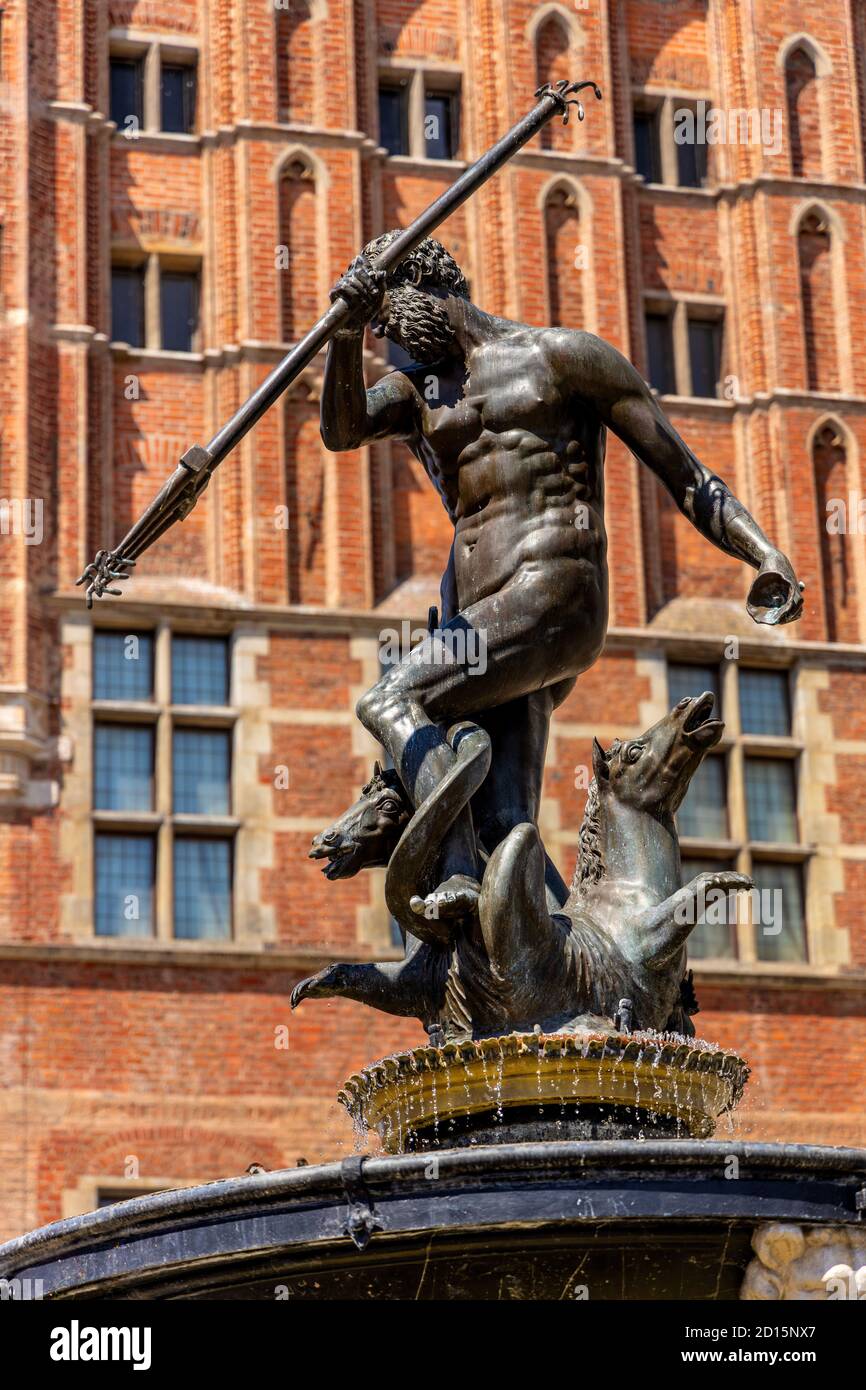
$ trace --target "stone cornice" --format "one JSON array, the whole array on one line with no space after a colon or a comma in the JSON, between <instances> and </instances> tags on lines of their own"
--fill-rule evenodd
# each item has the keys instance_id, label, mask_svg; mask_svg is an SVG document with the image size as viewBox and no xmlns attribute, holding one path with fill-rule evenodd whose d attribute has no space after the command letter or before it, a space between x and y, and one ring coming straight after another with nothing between
<instances>
[{"instance_id":1,"label":"stone cornice","mask_svg":"<svg viewBox=\"0 0 866 1390\"><path fill-rule=\"evenodd\" d=\"M57 965L96 964L102 966L139 966L143 968L212 969L272 972L312 972L336 958L351 962L402 958L399 951L375 951L369 947L336 942L331 950L300 946L254 949L232 944L139 941L134 943L118 938L73 943L41 942L13 942L0 940L0 961ZM820 990L826 992L861 992L866 990L866 971L847 975L831 968L790 967L782 970L772 965L710 965L703 969L700 962L692 962L698 989L704 986L728 989L795 990Z\"/></svg>"},{"instance_id":2,"label":"stone cornice","mask_svg":"<svg viewBox=\"0 0 866 1390\"><path fill-rule=\"evenodd\" d=\"M350 943L335 944L330 952L321 948L299 946L271 949L255 949L232 943L220 944L205 942L141 940L133 942L122 938L96 938L73 943L0 941L0 961L40 963L46 965L96 964L105 967L139 966L149 968L205 969L279 971L312 973L337 958L350 962L364 962L385 959L401 959L400 952L374 952L372 948Z\"/></svg>"},{"instance_id":3,"label":"stone cornice","mask_svg":"<svg viewBox=\"0 0 866 1390\"><path fill-rule=\"evenodd\" d=\"M381 609L363 610L303 606L259 605L245 602L242 594L238 593L236 602L221 603L205 595L198 601L173 601L160 595L137 600L129 590L122 601L102 602L94 611L93 621L101 626L129 628L130 622L150 623L161 616L171 621L205 623L226 627L239 622L261 624L270 628L328 636L340 634L376 638L383 629L404 623L426 630L427 615ZM754 637L738 636L741 657L787 665L800 660L822 665L831 664L866 669L866 645L787 640L771 646L759 632ZM721 653L728 639L725 634L697 635L681 630L668 630L661 628L612 626L608 631L605 651L632 649L689 648L694 652ZM44 592L42 601L62 614L77 614L89 622L79 590Z\"/></svg>"}]
</instances>

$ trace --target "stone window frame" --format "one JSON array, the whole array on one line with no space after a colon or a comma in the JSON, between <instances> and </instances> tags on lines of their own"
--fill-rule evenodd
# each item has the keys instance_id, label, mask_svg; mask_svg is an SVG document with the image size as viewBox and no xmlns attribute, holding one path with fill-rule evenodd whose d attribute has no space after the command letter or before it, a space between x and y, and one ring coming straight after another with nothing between
<instances>
[{"instance_id":1,"label":"stone window frame","mask_svg":"<svg viewBox=\"0 0 866 1390\"><path fill-rule=\"evenodd\" d=\"M652 114L657 118L661 178L660 182L647 182L638 174L638 184L649 189L678 190L687 195L699 195L711 192L708 185L712 175L708 164L707 183L697 186L680 183L677 146L674 136L673 114L677 104L693 106L702 99L710 106L712 102L708 94L665 89L657 90L636 86L632 91L632 116L637 112ZM636 157L632 120L629 126L631 146L631 161L634 166Z\"/></svg>"},{"instance_id":2,"label":"stone window frame","mask_svg":"<svg viewBox=\"0 0 866 1390\"><path fill-rule=\"evenodd\" d=\"M674 359L675 397L702 403L724 401L723 396L693 396L688 327L690 319L711 319L722 324L722 340L720 357L719 384L724 384L727 373L727 337L725 330L727 319L727 306L725 297L705 294L668 292L656 290L644 290L641 319L641 329L644 334L643 351L643 362L648 365L648 347L645 335L645 317L647 313L663 314L671 317Z\"/></svg>"},{"instance_id":3,"label":"stone window frame","mask_svg":"<svg viewBox=\"0 0 866 1390\"><path fill-rule=\"evenodd\" d=\"M806 31L801 30L786 35L777 48L775 63L780 76L782 103L785 109L787 167L787 177L793 180L809 183L833 182L836 176L836 155L833 119L833 93L830 80L834 74L834 67L828 52L814 36ZM821 165L821 177L793 174L791 167L790 130L786 85L788 62L798 49L802 49L814 63L817 92Z\"/></svg>"},{"instance_id":4,"label":"stone window frame","mask_svg":"<svg viewBox=\"0 0 866 1390\"><path fill-rule=\"evenodd\" d=\"M203 256L193 253L188 254L165 251L145 250L136 243L116 242L111 247L111 269L127 267L144 267L144 343L135 347L111 336L111 348L127 350L133 354L141 351L156 352L186 359L199 357L203 350L202 310L204 301L203 286ZM181 272L197 276L198 282L198 307L197 324L189 350L163 349L162 342L161 278L163 272Z\"/></svg>"},{"instance_id":5,"label":"stone window frame","mask_svg":"<svg viewBox=\"0 0 866 1390\"><path fill-rule=\"evenodd\" d=\"M93 631L112 631L122 635L124 631L151 632L153 640L153 696L148 701L90 699L91 728L107 723L145 725L154 729L154 808L149 812L109 811L95 807L91 793L92 859L95 854L96 835L101 832L148 833L155 839L154 932L142 934L133 939L158 944L190 941L176 937L174 930L174 838L177 831L231 841L231 931L226 939L192 938L210 946L238 941L239 902L238 837L243 822L237 812L237 733L240 711L234 702L233 637L231 630L202 632L179 623L158 622L154 627L133 622L124 629L99 623ZM176 728L221 729L230 731L231 745L229 800L229 815L205 815L174 812L172 804L173 733ZM171 637L186 635L220 636L226 638L229 669L229 705L174 705L171 694ZM95 877L92 936L99 941L95 929Z\"/></svg>"},{"instance_id":6,"label":"stone window frame","mask_svg":"<svg viewBox=\"0 0 866 1390\"><path fill-rule=\"evenodd\" d=\"M810 868L816 852L815 846L804 839L805 744L798 729L797 666L763 665L756 660L740 661L716 656L697 661L696 656L667 652L664 677L667 683L669 666L711 666L717 669L724 733L712 755L724 759L728 838L724 840L680 836L680 846L683 856L719 860L741 874L751 875L753 863L780 863L799 865L802 877L804 958L800 967L817 963L815 932L812 926ZM778 843L753 841L749 836L744 763L749 756L778 758L794 765L797 829L797 841ZM742 732L738 681L741 670L764 670L787 674L792 733L785 737ZM704 957L698 962L702 970L718 962L746 967L781 963L763 962L758 957L749 906L740 898L735 931L735 957Z\"/></svg>"},{"instance_id":7,"label":"stone window frame","mask_svg":"<svg viewBox=\"0 0 866 1390\"><path fill-rule=\"evenodd\" d=\"M408 89L408 153L401 155L386 155L387 160L427 167L444 165L448 167L465 162L459 152L464 143L465 125L463 103L463 71L459 65L433 64L400 56L392 59L379 59L376 92L383 85L406 85ZM447 92L456 98L458 107L459 133L456 153L447 160L428 157L425 152L426 146L424 131L426 94L428 89Z\"/></svg>"},{"instance_id":8,"label":"stone window frame","mask_svg":"<svg viewBox=\"0 0 866 1390\"><path fill-rule=\"evenodd\" d=\"M838 386L832 394L850 395L854 393L854 364L849 306L851 301L849 290L849 251L846 227L836 210L820 198L808 197L794 206L787 226L791 237L794 271L798 292L798 315L802 346L802 361L806 358L805 320L800 276L799 238L805 220L813 214L826 223L830 244ZM827 391L814 391L806 384L804 389L811 394L825 396Z\"/></svg>"},{"instance_id":9,"label":"stone window frame","mask_svg":"<svg viewBox=\"0 0 866 1390\"><path fill-rule=\"evenodd\" d=\"M132 29L111 28L108 35L108 61L114 58L140 59L143 63L142 126L141 134L149 136L158 135L171 139L197 140L201 123L198 98L195 127L191 132L167 132L162 129L161 74L163 64L190 66L200 72L200 42L186 40L179 35L162 36L140 33ZM129 139L122 131L116 129L115 138L123 140Z\"/></svg>"},{"instance_id":10,"label":"stone window frame","mask_svg":"<svg viewBox=\"0 0 866 1390\"><path fill-rule=\"evenodd\" d=\"M61 1217L65 1219L87 1214L98 1209L101 1196L108 1193L117 1193L117 1201L195 1186L201 1179L166 1177L138 1178L117 1177L104 1174L85 1174L80 1177L74 1186L63 1189L61 1196Z\"/></svg>"}]
</instances>

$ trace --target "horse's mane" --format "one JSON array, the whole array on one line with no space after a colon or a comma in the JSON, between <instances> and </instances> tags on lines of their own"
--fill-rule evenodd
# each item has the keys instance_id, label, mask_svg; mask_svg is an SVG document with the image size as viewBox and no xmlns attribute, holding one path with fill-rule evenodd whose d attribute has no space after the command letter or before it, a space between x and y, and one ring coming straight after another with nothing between
<instances>
[{"instance_id":1,"label":"horse's mane","mask_svg":"<svg viewBox=\"0 0 866 1390\"><path fill-rule=\"evenodd\" d=\"M605 877L606 872L601 845L600 806L597 779L593 778L589 786L582 824L579 833L579 853L572 884L572 891L578 890L581 886L598 882ZM621 746L619 740L615 740L606 757L609 759Z\"/></svg>"},{"instance_id":2,"label":"horse's mane","mask_svg":"<svg viewBox=\"0 0 866 1390\"><path fill-rule=\"evenodd\" d=\"M584 885L600 881L604 876L605 870L600 841L599 800L597 782L594 778L589 786L583 819L579 833L579 852L571 887L574 892Z\"/></svg>"}]
</instances>

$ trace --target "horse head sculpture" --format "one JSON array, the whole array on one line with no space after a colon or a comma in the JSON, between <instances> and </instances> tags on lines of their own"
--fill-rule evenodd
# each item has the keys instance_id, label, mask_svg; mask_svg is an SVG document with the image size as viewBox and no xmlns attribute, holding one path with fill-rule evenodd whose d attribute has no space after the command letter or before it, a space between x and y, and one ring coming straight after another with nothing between
<instances>
[{"instance_id":1,"label":"horse head sculpture","mask_svg":"<svg viewBox=\"0 0 866 1390\"><path fill-rule=\"evenodd\" d=\"M386 866L414 811L395 769L382 769L377 760L371 780L363 787L360 798L329 827L314 838L309 858L328 860L322 871L328 879L334 880L353 876L363 868Z\"/></svg>"}]
</instances>

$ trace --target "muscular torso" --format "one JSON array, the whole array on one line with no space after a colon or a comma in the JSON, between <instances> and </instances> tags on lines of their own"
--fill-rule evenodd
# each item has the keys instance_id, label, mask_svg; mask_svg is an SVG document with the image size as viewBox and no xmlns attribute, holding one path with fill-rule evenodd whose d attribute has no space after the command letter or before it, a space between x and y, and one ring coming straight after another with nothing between
<instances>
[{"instance_id":1,"label":"muscular torso","mask_svg":"<svg viewBox=\"0 0 866 1390\"><path fill-rule=\"evenodd\" d=\"M467 364L442 375L423 369L411 373L419 398L419 428L409 444L435 484L455 524L454 563L458 602L462 609L497 592L529 567L556 568L563 597L603 581L606 547L603 514L604 427L591 409L575 399L574 385L556 365L556 331L521 328L476 347Z\"/></svg>"}]
</instances>

